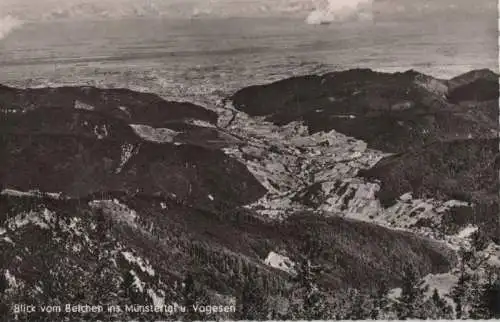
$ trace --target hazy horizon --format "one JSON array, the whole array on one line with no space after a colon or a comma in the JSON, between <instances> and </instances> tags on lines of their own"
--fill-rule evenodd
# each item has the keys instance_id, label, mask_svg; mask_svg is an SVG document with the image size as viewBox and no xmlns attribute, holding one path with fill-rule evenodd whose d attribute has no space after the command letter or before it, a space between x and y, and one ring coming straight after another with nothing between
<instances>
[{"instance_id":1,"label":"hazy horizon","mask_svg":"<svg viewBox=\"0 0 500 322\"><path fill-rule=\"evenodd\" d=\"M333 12L341 20L343 16L370 11L377 15L402 16L423 16L437 12L452 11L456 13L491 13L492 9L497 8L497 2L492 0L485 0L473 3L465 1L449 0L433 1L427 0L416 3L408 0L266 0L113 0L68 0L63 2L58 0L40 0L36 2L29 0L2 0L0 4L0 17L11 16L18 19L36 21L66 18L81 19L100 17L109 18L141 16L157 16L190 18L194 15L205 15L215 17L232 17L244 16L248 17L265 16L293 16L305 18L314 11L326 11Z\"/></svg>"},{"instance_id":2,"label":"hazy horizon","mask_svg":"<svg viewBox=\"0 0 500 322\"><path fill-rule=\"evenodd\" d=\"M489 0L469 5L464 1L422 1L416 4L408 0L343 1L279 0L268 2L261 0L184 0L163 1L159 0L69 0L63 3L56 0L42 0L35 3L30 0L3 0L0 4L0 64L3 70L0 81L20 85L74 84L87 83L105 86L139 86L149 91L178 92L182 95L200 95L233 90L244 86L298 75L361 67L384 71L400 71L413 69L438 77L449 78L473 69L486 68L498 71L498 20L488 8L494 3Z\"/></svg>"}]
</instances>

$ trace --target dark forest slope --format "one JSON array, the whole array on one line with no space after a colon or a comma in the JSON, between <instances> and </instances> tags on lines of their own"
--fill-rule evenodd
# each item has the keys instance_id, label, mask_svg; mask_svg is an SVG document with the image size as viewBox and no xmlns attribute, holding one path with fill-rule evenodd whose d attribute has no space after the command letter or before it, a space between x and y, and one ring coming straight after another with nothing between
<instances>
[{"instance_id":1,"label":"dark forest slope","mask_svg":"<svg viewBox=\"0 0 500 322\"><path fill-rule=\"evenodd\" d=\"M237 92L231 97L235 107L251 115L262 116L276 124L286 124L293 121L304 121L312 133L320 131L334 130L367 142L372 147L387 152L402 152L409 148L425 145L436 141L470 137L479 138L495 136L498 125L498 85L498 79L492 72L472 73L450 81L443 81L412 71L392 74L380 73L364 69L330 73L322 76L311 76L295 77L270 84L248 87ZM475 105L456 104L468 100L474 100Z\"/></svg>"}]
</instances>

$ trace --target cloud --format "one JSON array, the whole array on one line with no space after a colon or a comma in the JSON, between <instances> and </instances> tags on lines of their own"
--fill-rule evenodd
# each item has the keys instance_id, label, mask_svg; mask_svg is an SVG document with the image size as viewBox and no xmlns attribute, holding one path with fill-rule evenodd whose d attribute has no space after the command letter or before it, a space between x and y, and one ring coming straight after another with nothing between
<instances>
[{"instance_id":1,"label":"cloud","mask_svg":"<svg viewBox=\"0 0 500 322\"><path fill-rule=\"evenodd\" d=\"M23 22L20 20L9 15L4 17L0 17L0 40L4 38L16 29L22 26Z\"/></svg>"},{"instance_id":2,"label":"cloud","mask_svg":"<svg viewBox=\"0 0 500 322\"><path fill-rule=\"evenodd\" d=\"M229 17L244 16L248 17L275 16L287 16L305 19L312 24L324 21L370 19L374 15L404 15L409 12L413 14L423 14L437 10L446 10L453 7L464 12L472 10L486 10L483 8L496 8L496 0L484 0L480 1L462 0L375 0L371 1L353 0L63 0L0 0L0 12L5 15L11 15L22 20L93 19L97 18L114 19L124 17L147 16L157 16L187 18L194 16Z\"/></svg>"},{"instance_id":3,"label":"cloud","mask_svg":"<svg viewBox=\"0 0 500 322\"><path fill-rule=\"evenodd\" d=\"M315 24L326 23L335 21L358 20L372 20L373 16L372 9L372 0L325 0L317 3L316 9L309 14L306 19L306 22L310 24Z\"/></svg>"}]
</instances>

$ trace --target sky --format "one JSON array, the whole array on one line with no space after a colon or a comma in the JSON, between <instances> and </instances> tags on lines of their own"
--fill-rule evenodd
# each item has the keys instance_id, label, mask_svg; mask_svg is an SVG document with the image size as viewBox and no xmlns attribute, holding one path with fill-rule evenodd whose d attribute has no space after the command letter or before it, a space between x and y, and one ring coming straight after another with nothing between
<instances>
[{"instance_id":1,"label":"sky","mask_svg":"<svg viewBox=\"0 0 500 322\"><path fill-rule=\"evenodd\" d=\"M246 16L287 16L308 17L311 13L320 11L345 15L352 15L359 11L366 13L369 7L378 15L389 14L387 15L422 14L433 11L454 9L464 11L489 11L497 9L497 0L339 0L0 0L0 17L10 16L22 20L50 20L67 18L76 19L99 18L115 18L135 16L161 16L186 18L202 15L217 17Z\"/></svg>"}]
</instances>

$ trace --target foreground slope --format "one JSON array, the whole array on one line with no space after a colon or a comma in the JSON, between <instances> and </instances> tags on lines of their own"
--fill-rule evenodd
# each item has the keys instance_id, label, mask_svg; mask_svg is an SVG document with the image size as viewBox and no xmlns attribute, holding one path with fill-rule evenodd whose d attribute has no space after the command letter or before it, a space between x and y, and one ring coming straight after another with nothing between
<instances>
[{"instance_id":1,"label":"foreground slope","mask_svg":"<svg viewBox=\"0 0 500 322\"><path fill-rule=\"evenodd\" d=\"M116 195L113 200L96 200L92 198L67 200L36 196L5 196L1 198L2 222L0 240L2 245L1 270L10 277L3 292L6 304L17 301L29 304L44 304L86 303L95 305L130 304L183 303L183 291L179 284L188 273L196 276L197 283L209 294L212 303L230 304L233 299L239 297L246 280L256 276L265 280L267 291L275 296L286 298L292 284L293 272L267 266L265 260L269 253L274 252L293 258L299 257L307 231L318 230L318 239L326 245L318 260L328 269L321 282L324 287L340 290L348 287L375 288L381 279L396 287L402 277L401 267L408 264L415 266L421 274L444 272L452 266L453 256L445 247L402 232L394 232L371 224L346 221L342 219L323 219L307 214L294 216L282 223L266 223L243 211L234 211L222 213L188 207L175 201L156 197ZM66 318L109 318L110 315L74 315L67 314ZM142 314L114 315L119 318L134 318ZM39 314L39 320L53 317ZM156 318L166 318L160 314Z\"/></svg>"}]
</instances>

